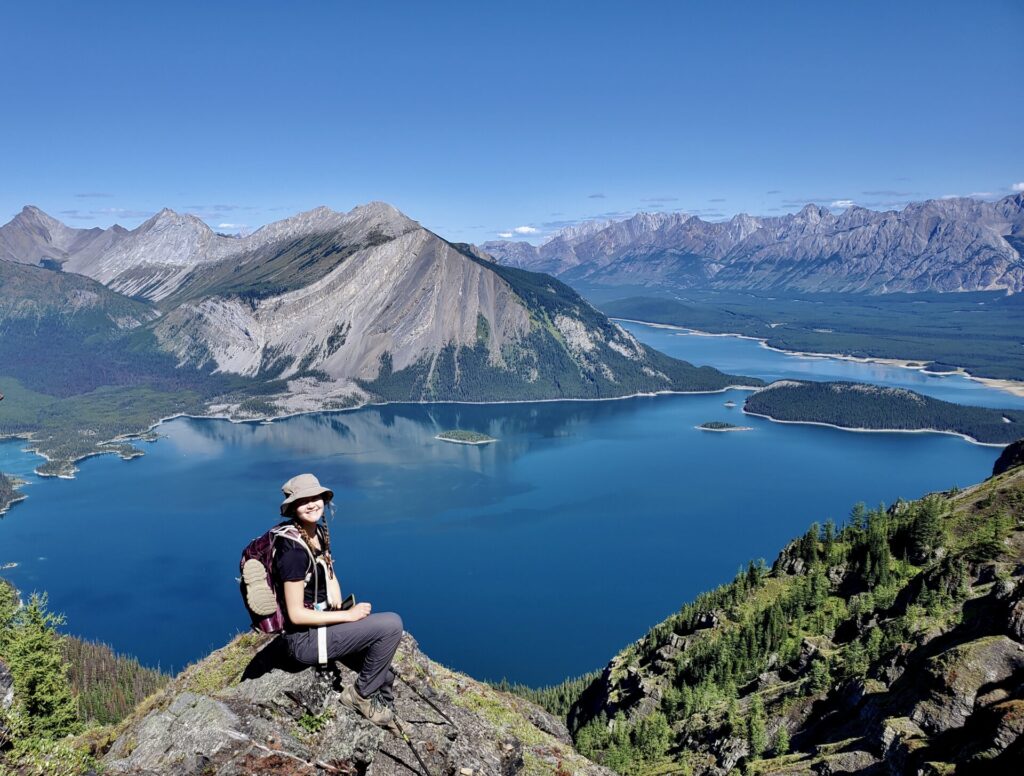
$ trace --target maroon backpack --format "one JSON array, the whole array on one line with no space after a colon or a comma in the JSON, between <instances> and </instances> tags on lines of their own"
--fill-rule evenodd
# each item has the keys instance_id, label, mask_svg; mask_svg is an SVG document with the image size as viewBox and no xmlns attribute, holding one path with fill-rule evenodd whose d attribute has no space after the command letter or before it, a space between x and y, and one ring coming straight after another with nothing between
<instances>
[{"instance_id":1,"label":"maroon backpack","mask_svg":"<svg viewBox=\"0 0 1024 776\"><path fill-rule=\"evenodd\" d=\"M240 591L254 629L266 633L278 633L284 630L286 619L282 594L282 587L274 577L274 557L276 540L281 537L292 539L305 549L310 555L306 581L310 578L314 560L313 554L300 536L297 528L290 522L283 522L251 541L244 549L240 561Z\"/></svg>"}]
</instances>

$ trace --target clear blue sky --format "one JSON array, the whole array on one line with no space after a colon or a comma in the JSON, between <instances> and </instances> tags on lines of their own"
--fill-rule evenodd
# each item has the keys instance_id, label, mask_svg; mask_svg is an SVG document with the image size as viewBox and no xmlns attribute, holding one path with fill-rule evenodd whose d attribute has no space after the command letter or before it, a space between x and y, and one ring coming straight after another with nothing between
<instances>
[{"instance_id":1,"label":"clear blue sky","mask_svg":"<svg viewBox=\"0 0 1024 776\"><path fill-rule=\"evenodd\" d=\"M1014 0L967 2L556 2L348 2L341 0L274 2L38 2L5 3L0 16L0 223L31 202L73 226L136 225L163 206L196 213L224 231L249 228L322 204L343 210L373 199L385 200L449 239L479 242L523 226L535 229L534 241L563 222L647 210L687 210L713 219L741 212L772 214L794 210L807 201L897 208L909 200L954 195L1004 196L1024 180L1024 3Z\"/></svg>"}]
</instances>

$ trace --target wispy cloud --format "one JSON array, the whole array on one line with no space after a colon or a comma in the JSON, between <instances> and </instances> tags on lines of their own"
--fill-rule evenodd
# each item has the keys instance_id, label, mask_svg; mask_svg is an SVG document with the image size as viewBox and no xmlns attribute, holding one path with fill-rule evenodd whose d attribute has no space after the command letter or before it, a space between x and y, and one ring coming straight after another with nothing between
<instances>
[{"instance_id":1,"label":"wispy cloud","mask_svg":"<svg viewBox=\"0 0 1024 776\"><path fill-rule=\"evenodd\" d=\"M542 225L543 229L547 231L556 231L560 229L580 223L580 220L576 219L565 219L563 220L558 220L543 222Z\"/></svg>"},{"instance_id":2,"label":"wispy cloud","mask_svg":"<svg viewBox=\"0 0 1024 776\"><path fill-rule=\"evenodd\" d=\"M993 192L972 192L969 196L973 198L987 198L991 197L996 196Z\"/></svg>"},{"instance_id":3,"label":"wispy cloud","mask_svg":"<svg viewBox=\"0 0 1024 776\"><path fill-rule=\"evenodd\" d=\"M605 199L606 195L603 193L594 193L589 195L588 194L588 198L593 199Z\"/></svg>"},{"instance_id":4,"label":"wispy cloud","mask_svg":"<svg viewBox=\"0 0 1024 776\"><path fill-rule=\"evenodd\" d=\"M102 208L95 210L88 211L94 214L112 216L119 218L148 218L155 214L153 211L145 210L138 210L123 208Z\"/></svg>"},{"instance_id":5,"label":"wispy cloud","mask_svg":"<svg viewBox=\"0 0 1024 776\"><path fill-rule=\"evenodd\" d=\"M1019 182L1012 184L1011 189L1014 192L1024 192L1024 182Z\"/></svg>"},{"instance_id":6,"label":"wispy cloud","mask_svg":"<svg viewBox=\"0 0 1024 776\"><path fill-rule=\"evenodd\" d=\"M889 190L872 190L860 192L862 195L867 196L898 197L922 196L920 192Z\"/></svg>"},{"instance_id":7,"label":"wispy cloud","mask_svg":"<svg viewBox=\"0 0 1024 776\"><path fill-rule=\"evenodd\" d=\"M790 207L801 207L810 203L820 203L833 202L843 198L832 196L828 196L826 197L802 197L782 200L781 204Z\"/></svg>"},{"instance_id":8,"label":"wispy cloud","mask_svg":"<svg viewBox=\"0 0 1024 776\"><path fill-rule=\"evenodd\" d=\"M538 229L534 227L526 225L521 226L517 226L512 230L517 234L525 235L532 234L536 234L538 231Z\"/></svg>"},{"instance_id":9,"label":"wispy cloud","mask_svg":"<svg viewBox=\"0 0 1024 776\"><path fill-rule=\"evenodd\" d=\"M773 195L782 193L781 190L769 190L765 193L768 195Z\"/></svg>"},{"instance_id":10,"label":"wispy cloud","mask_svg":"<svg viewBox=\"0 0 1024 776\"><path fill-rule=\"evenodd\" d=\"M680 201L678 197L664 196L655 197L641 198L640 202L649 203L668 203Z\"/></svg>"},{"instance_id":11,"label":"wispy cloud","mask_svg":"<svg viewBox=\"0 0 1024 776\"><path fill-rule=\"evenodd\" d=\"M148 218L153 215L152 211L137 210L124 208L111 208L103 208L84 210L78 209L60 210L59 214L71 219L93 221L101 218L106 219L112 218L119 219L125 219Z\"/></svg>"},{"instance_id":12,"label":"wispy cloud","mask_svg":"<svg viewBox=\"0 0 1024 776\"><path fill-rule=\"evenodd\" d=\"M856 204L853 200L847 199L840 199L838 200L832 201L829 207L839 209L846 209L852 207Z\"/></svg>"},{"instance_id":13,"label":"wispy cloud","mask_svg":"<svg viewBox=\"0 0 1024 776\"><path fill-rule=\"evenodd\" d=\"M103 192L87 192L83 193L76 193L74 196L78 198L111 198L114 196L112 194Z\"/></svg>"},{"instance_id":14,"label":"wispy cloud","mask_svg":"<svg viewBox=\"0 0 1024 776\"><path fill-rule=\"evenodd\" d=\"M513 232L504 231L506 232L497 232L498 236L505 239L510 238L513 236Z\"/></svg>"},{"instance_id":15,"label":"wispy cloud","mask_svg":"<svg viewBox=\"0 0 1024 776\"><path fill-rule=\"evenodd\" d=\"M722 203L728 201L724 198L713 198L708 200L708 202L715 203Z\"/></svg>"},{"instance_id":16,"label":"wispy cloud","mask_svg":"<svg viewBox=\"0 0 1024 776\"><path fill-rule=\"evenodd\" d=\"M217 228L222 229L237 229L242 230L250 228L247 224L227 223L221 223L217 225Z\"/></svg>"}]
</instances>

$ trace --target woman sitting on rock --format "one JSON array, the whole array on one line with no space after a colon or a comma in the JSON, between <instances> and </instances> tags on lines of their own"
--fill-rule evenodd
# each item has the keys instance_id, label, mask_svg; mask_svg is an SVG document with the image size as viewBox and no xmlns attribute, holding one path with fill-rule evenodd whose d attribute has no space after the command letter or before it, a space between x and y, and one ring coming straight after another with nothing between
<instances>
[{"instance_id":1,"label":"woman sitting on rock","mask_svg":"<svg viewBox=\"0 0 1024 776\"><path fill-rule=\"evenodd\" d=\"M288 480L282 487L285 498L280 507L281 515L291 519L304 546L288 536L280 536L275 543L274 573L283 586L286 618L285 637L290 654L300 662L312 665L340 660L359 674L354 684L345 687L340 697L342 703L358 711L377 725L393 729L396 725L392 690L395 674L389 669L403 632L402 619L395 613L371 613L371 604L363 602L342 611L340 585L334 572L328 528L322 515L335 494L322 486L313 474L301 474Z\"/></svg>"}]
</instances>

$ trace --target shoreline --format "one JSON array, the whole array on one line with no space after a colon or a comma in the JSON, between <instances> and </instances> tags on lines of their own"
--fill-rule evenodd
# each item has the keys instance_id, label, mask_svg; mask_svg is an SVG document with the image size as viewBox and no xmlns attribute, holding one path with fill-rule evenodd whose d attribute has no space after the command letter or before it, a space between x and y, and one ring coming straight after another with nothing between
<instances>
[{"instance_id":1,"label":"shoreline","mask_svg":"<svg viewBox=\"0 0 1024 776\"><path fill-rule=\"evenodd\" d=\"M730 432L753 431L754 427L737 426L726 428L710 428L698 425L699 426L694 426L695 429L707 432L726 433Z\"/></svg>"},{"instance_id":2,"label":"shoreline","mask_svg":"<svg viewBox=\"0 0 1024 776\"><path fill-rule=\"evenodd\" d=\"M531 404L561 402L594 402L615 401L642 398L653 398L666 395L706 395L722 393L732 390L757 391L764 386L728 385L719 389L688 391L665 390L650 392L637 392L629 395L589 398L562 398L495 401L474 401L454 400L432 401L389 401L365 402L347 407L335 409L306 410L275 415L239 418L223 414L200 414L181 412L162 417L137 434L123 434L96 444L100 445L140 441L152 442L159 438L143 439L146 435L153 433L163 423L180 418L188 418L200 420L221 420L238 424L263 424L306 415L343 413L356 411L371 407L382 407L394 405L420 405L437 404L470 405ZM73 471L69 474L40 473L37 468L32 471L40 478L74 479L77 472L77 464L91 457L114 454L127 461L143 456L144 452L140 450L127 456L116 450L94 450L69 461ZM35 441L32 432L21 432L16 434L0 435L0 441L11 439L22 439L29 443ZM52 458L38 448L29 446L22 449L43 458L45 462L52 462ZM490 442L470 444L486 444Z\"/></svg>"},{"instance_id":3,"label":"shoreline","mask_svg":"<svg viewBox=\"0 0 1024 776\"><path fill-rule=\"evenodd\" d=\"M985 447L1005 448L1011 443L994 443L982 442L968 435L953 431L927 428L928 429L880 429L857 427L848 427L819 421L789 420L778 419L769 415L749 411L744 408L743 413L750 416L765 419L775 423L798 425L811 425L831 428L847 432L862 433L931 433L948 435L958 437L972 444Z\"/></svg>"},{"instance_id":4,"label":"shoreline","mask_svg":"<svg viewBox=\"0 0 1024 776\"><path fill-rule=\"evenodd\" d=\"M768 350L800 358L821 359L832 359L867 364L877 364L909 369L928 375L942 377L956 375L982 384L990 388L1004 391L1016 397L1024 398L1024 381L976 376L963 367L957 367L953 370L941 372L930 371L925 366L930 362L926 359L906 359L875 357L861 357L838 353L829 353L789 350L769 345L766 338L727 332L716 333L678 325L657 323L635 319L613 318L612 320L638 324L658 328L680 331L696 336L717 337L732 337L759 342L762 347Z\"/></svg>"}]
</instances>

